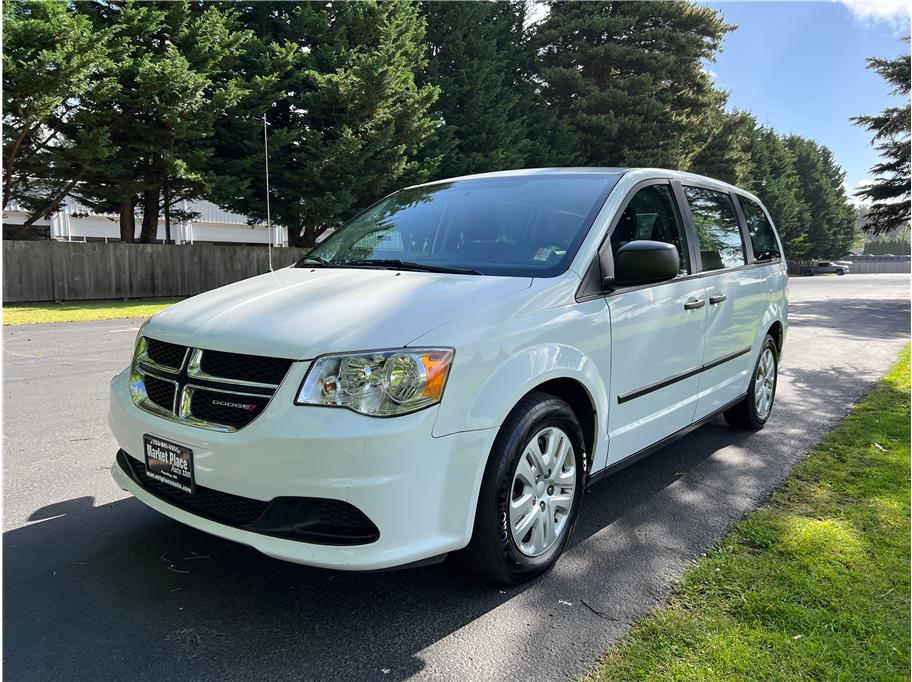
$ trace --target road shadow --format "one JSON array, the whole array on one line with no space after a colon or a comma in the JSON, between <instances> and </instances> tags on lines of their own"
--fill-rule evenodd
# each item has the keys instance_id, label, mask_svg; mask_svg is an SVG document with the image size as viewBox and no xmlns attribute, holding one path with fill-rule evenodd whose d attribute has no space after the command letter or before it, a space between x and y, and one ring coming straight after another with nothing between
<instances>
[{"instance_id":1,"label":"road shadow","mask_svg":"<svg viewBox=\"0 0 912 682\"><path fill-rule=\"evenodd\" d=\"M791 301L789 305L789 324L832 330L843 336L853 339L873 339L908 338L910 334L910 299L831 298L822 300Z\"/></svg>"},{"instance_id":2,"label":"road shadow","mask_svg":"<svg viewBox=\"0 0 912 682\"><path fill-rule=\"evenodd\" d=\"M90 498L83 497L50 505L33 513L31 520L45 520L4 533L4 670L6 679L260 679L407 679L425 667L419 652L490 611L559 574L552 574L522 587L506 588L464 572L453 559L435 566L394 572L360 574L313 569L270 559L249 548L215 538L167 519L132 498L94 508ZM571 548L608 527L701 464L717 450L748 437L716 423L591 488L571 541ZM605 557L606 567L616 562L613 577L623 584L618 558ZM52 656L37 642L54 643Z\"/></svg>"}]
</instances>

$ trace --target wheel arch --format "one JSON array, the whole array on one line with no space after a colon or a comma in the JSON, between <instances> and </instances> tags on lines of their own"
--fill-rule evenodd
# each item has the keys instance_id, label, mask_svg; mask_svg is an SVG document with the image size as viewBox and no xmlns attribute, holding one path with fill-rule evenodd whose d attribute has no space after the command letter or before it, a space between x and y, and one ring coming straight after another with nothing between
<instances>
[{"instance_id":1,"label":"wheel arch","mask_svg":"<svg viewBox=\"0 0 912 682\"><path fill-rule=\"evenodd\" d=\"M784 327L780 320L776 320L767 329L766 334L771 335L776 345L777 353L781 355L784 341Z\"/></svg>"},{"instance_id":2,"label":"wheel arch","mask_svg":"<svg viewBox=\"0 0 912 682\"><path fill-rule=\"evenodd\" d=\"M568 377L559 377L542 382L534 387L521 397L520 401L526 396L533 392L543 392L554 396L566 402L573 411L582 428L586 453L586 474L590 473L593 459L593 453L596 441L597 409L595 403L585 385L576 379Z\"/></svg>"}]
</instances>

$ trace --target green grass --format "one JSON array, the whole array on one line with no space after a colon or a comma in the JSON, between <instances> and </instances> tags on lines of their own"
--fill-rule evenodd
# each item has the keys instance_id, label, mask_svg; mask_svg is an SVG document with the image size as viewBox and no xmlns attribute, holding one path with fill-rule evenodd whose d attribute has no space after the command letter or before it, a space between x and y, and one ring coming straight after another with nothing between
<instances>
[{"instance_id":1,"label":"green grass","mask_svg":"<svg viewBox=\"0 0 912 682\"><path fill-rule=\"evenodd\" d=\"M801 462L765 504L737 525L731 534L683 577L670 601L641 620L591 674L590 680L909 680L910 672L910 363L908 346L892 370L834 431Z\"/></svg>"},{"instance_id":2,"label":"green grass","mask_svg":"<svg viewBox=\"0 0 912 682\"><path fill-rule=\"evenodd\" d=\"M126 301L87 301L68 303L41 303L25 305L12 305L3 307L3 324L8 325L112 319L148 317L182 299L135 299Z\"/></svg>"}]
</instances>

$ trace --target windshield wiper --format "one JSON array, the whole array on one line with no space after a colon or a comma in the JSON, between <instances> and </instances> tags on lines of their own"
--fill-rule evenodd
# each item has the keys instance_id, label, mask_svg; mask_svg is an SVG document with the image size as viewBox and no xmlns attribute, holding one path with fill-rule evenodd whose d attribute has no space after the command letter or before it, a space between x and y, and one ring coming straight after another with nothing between
<instances>
[{"instance_id":1,"label":"windshield wiper","mask_svg":"<svg viewBox=\"0 0 912 682\"><path fill-rule=\"evenodd\" d=\"M475 269L441 266L414 262L397 259L365 259L363 260L346 260L334 265L349 266L362 266L417 271L451 274L482 275L483 273Z\"/></svg>"}]
</instances>

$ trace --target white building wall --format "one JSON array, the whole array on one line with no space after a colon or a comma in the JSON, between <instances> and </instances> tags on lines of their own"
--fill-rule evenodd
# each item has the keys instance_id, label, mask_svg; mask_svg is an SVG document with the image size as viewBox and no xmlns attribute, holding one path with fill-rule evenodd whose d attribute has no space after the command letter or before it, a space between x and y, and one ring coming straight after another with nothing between
<instances>
[{"instance_id":1,"label":"white building wall","mask_svg":"<svg viewBox=\"0 0 912 682\"><path fill-rule=\"evenodd\" d=\"M210 242L258 244L267 244L270 240L269 231L265 224L248 225L246 217L225 211L209 201L185 202L184 209L199 213L200 217L196 220L183 223L172 218L171 225L172 239L177 243ZM51 239L66 241L82 241L88 239L120 240L118 217L114 215L101 215L93 213L87 208L68 200L67 205L48 219L36 221L35 226L48 227ZM6 210L3 215L4 224L22 225L28 216L24 211ZM287 246L287 232L284 228L273 226L273 246ZM157 234L157 240L165 241L165 227L164 218L160 216ZM142 216L137 215L137 232Z\"/></svg>"}]
</instances>

